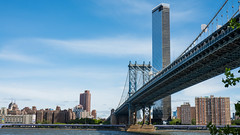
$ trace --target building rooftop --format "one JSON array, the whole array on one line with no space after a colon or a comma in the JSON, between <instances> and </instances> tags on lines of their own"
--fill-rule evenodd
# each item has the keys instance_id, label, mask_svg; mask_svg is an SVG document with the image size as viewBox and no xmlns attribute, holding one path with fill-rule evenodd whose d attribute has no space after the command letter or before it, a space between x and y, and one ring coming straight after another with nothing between
<instances>
[{"instance_id":1,"label":"building rooftop","mask_svg":"<svg viewBox=\"0 0 240 135\"><path fill-rule=\"evenodd\" d=\"M170 8L170 5L166 3L160 3L160 4L153 8L152 11L153 12L160 8L161 7L166 8Z\"/></svg>"}]
</instances>

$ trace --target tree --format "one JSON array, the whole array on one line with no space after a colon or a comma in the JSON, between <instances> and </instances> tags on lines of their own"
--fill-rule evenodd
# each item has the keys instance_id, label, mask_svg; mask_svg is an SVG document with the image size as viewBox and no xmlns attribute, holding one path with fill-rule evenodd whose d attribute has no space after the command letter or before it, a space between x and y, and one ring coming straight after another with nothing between
<instances>
[{"instance_id":1,"label":"tree","mask_svg":"<svg viewBox=\"0 0 240 135\"><path fill-rule=\"evenodd\" d=\"M232 73L230 68L226 68L225 70L225 74L226 78L225 81L223 78L222 81L225 85L225 87L234 86L237 84L235 83L239 83L240 79L240 77L235 77L233 73ZM239 29L240 27L240 23L238 22L237 22L236 18L232 18L229 22L229 27L231 27L233 29ZM237 72L240 73L240 70Z\"/></svg>"},{"instance_id":2,"label":"tree","mask_svg":"<svg viewBox=\"0 0 240 135\"><path fill-rule=\"evenodd\" d=\"M240 28L240 23L237 22L236 18L234 18L229 21L229 26L233 29L235 29L236 27L236 29Z\"/></svg>"},{"instance_id":3,"label":"tree","mask_svg":"<svg viewBox=\"0 0 240 135\"><path fill-rule=\"evenodd\" d=\"M67 123L72 124L101 124L104 122L102 120L98 120L89 118L82 118L80 119L71 120Z\"/></svg>"},{"instance_id":4,"label":"tree","mask_svg":"<svg viewBox=\"0 0 240 135\"><path fill-rule=\"evenodd\" d=\"M225 71L225 73L224 73L226 77L226 79L222 79L222 81L225 85L225 87L234 86L238 83L239 83L240 79L240 77L234 77L236 76L232 73L230 68L226 68ZM240 73L240 70L237 72Z\"/></svg>"},{"instance_id":5,"label":"tree","mask_svg":"<svg viewBox=\"0 0 240 135\"><path fill-rule=\"evenodd\" d=\"M233 125L240 125L240 120L232 120L231 123Z\"/></svg>"},{"instance_id":6,"label":"tree","mask_svg":"<svg viewBox=\"0 0 240 135\"><path fill-rule=\"evenodd\" d=\"M173 120L168 123L171 125L181 125L181 123L180 119L171 119Z\"/></svg>"},{"instance_id":7,"label":"tree","mask_svg":"<svg viewBox=\"0 0 240 135\"><path fill-rule=\"evenodd\" d=\"M192 119L191 122L192 125L196 125L196 119Z\"/></svg>"},{"instance_id":8,"label":"tree","mask_svg":"<svg viewBox=\"0 0 240 135\"><path fill-rule=\"evenodd\" d=\"M240 116L240 101L239 101L235 104L235 108L236 112L235 114L238 116Z\"/></svg>"}]
</instances>

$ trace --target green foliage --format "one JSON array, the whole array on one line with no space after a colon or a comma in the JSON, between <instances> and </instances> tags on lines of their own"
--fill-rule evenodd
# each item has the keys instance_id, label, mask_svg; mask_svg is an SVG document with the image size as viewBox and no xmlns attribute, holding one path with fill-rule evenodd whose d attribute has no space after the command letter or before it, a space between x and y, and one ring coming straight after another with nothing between
<instances>
[{"instance_id":1,"label":"green foliage","mask_svg":"<svg viewBox=\"0 0 240 135\"><path fill-rule=\"evenodd\" d=\"M108 125L110 124L110 121L103 121L103 123L101 124Z\"/></svg>"},{"instance_id":2,"label":"green foliage","mask_svg":"<svg viewBox=\"0 0 240 135\"><path fill-rule=\"evenodd\" d=\"M192 119L191 122L192 125L196 125L196 119Z\"/></svg>"},{"instance_id":3,"label":"green foliage","mask_svg":"<svg viewBox=\"0 0 240 135\"><path fill-rule=\"evenodd\" d=\"M228 135L230 134L235 135L239 135L240 133L240 128L229 127L229 125L226 126L222 128L218 128L210 122L207 126L207 127L209 130L211 135L218 135L216 134L221 135Z\"/></svg>"},{"instance_id":4,"label":"green foliage","mask_svg":"<svg viewBox=\"0 0 240 135\"><path fill-rule=\"evenodd\" d=\"M68 124L101 124L104 122L102 120L98 120L89 118L80 118L82 119L77 119L69 121Z\"/></svg>"},{"instance_id":5,"label":"green foliage","mask_svg":"<svg viewBox=\"0 0 240 135\"><path fill-rule=\"evenodd\" d=\"M240 120L232 120L231 123L233 125L240 125Z\"/></svg>"},{"instance_id":6,"label":"green foliage","mask_svg":"<svg viewBox=\"0 0 240 135\"><path fill-rule=\"evenodd\" d=\"M209 130L211 135L216 135L218 132L218 130L215 125L212 125L211 121L207 126L207 127Z\"/></svg>"},{"instance_id":7,"label":"green foliage","mask_svg":"<svg viewBox=\"0 0 240 135\"><path fill-rule=\"evenodd\" d=\"M235 104L235 108L236 112L235 114L238 116L240 116L240 101L239 101Z\"/></svg>"},{"instance_id":8,"label":"green foliage","mask_svg":"<svg viewBox=\"0 0 240 135\"><path fill-rule=\"evenodd\" d=\"M171 119L173 120L168 123L171 125L181 125L181 123L180 119Z\"/></svg>"},{"instance_id":9,"label":"green foliage","mask_svg":"<svg viewBox=\"0 0 240 135\"><path fill-rule=\"evenodd\" d=\"M223 78L222 81L225 85L225 87L233 86L237 85L235 84L238 83L240 81L240 77L235 77L233 73L231 72L230 68L226 68L225 71L225 73L224 73L226 77L225 81ZM240 73L240 70L237 72Z\"/></svg>"},{"instance_id":10,"label":"green foliage","mask_svg":"<svg viewBox=\"0 0 240 135\"><path fill-rule=\"evenodd\" d=\"M56 124L67 124L65 123L55 122L57 123L53 123Z\"/></svg>"},{"instance_id":11,"label":"green foliage","mask_svg":"<svg viewBox=\"0 0 240 135\"><path fill-rule=\"evenodd\" d=\"M240 28L240 22L239 24L236 20L236 18L234 18L229 21L229 26L233 29L238 28L236 29Z\"/></svg>"},{"instance_id":12,"label":"green foliage","mask_svg":"<svg viewBox=\"0 0 240 135\"><path fill-rule=\"evenodd\" d=\"M52 123L46 120L43 120L43 122L39 121L36 122L36 124L50 124Z\"/></svg>"}]
</instances>

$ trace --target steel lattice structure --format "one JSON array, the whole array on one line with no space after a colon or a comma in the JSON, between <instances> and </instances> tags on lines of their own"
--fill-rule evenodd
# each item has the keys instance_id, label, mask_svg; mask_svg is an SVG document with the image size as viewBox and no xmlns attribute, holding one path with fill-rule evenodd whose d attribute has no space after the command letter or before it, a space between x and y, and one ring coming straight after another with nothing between
<instances>
[{"instance_id":1,"label":"steel lattice structure","mask_svg":"<svg viewBox=\"0 0 240 135\"><path fill-rule=\"evenodd\" d=\"M137 62L134 63L136 64L132 64L130 60L128 67L129 67L129 88L128 95L129 97L137 91L137 89L146 83L150 80L152 75L151 72L151 68L150 61L148 65L147 64L146 66L144 61L143 64L137 64ZM141 82L137 80L142 80Z\"/></svg>"}]
</instances>

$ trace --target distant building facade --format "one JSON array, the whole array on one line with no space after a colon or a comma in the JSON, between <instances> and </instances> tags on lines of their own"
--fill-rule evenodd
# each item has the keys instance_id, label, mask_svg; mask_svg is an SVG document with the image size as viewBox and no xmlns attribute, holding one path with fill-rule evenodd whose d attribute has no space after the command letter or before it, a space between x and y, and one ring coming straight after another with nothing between
<instances>
[{"instance_id":1,"label":"distant building facade","mask_svg":"<svg viewBox=\"0 0 240 135\"><path fill-rule=\"evenodd\" d=\"M167 66L170 62L170 18L169 16L170 8L169 4L160 4L152 10L152 64L154 68L160 71L161 70ZM153 123L157 123L161 124L163 121L167 121L171 120L171 96L167 96L167 97L155 102L153 108Z\"/></svg>"},{"instance_id":2,"label":"distant building facade","mask_svg":"<svg viewBox=\"0 0 240 135\"><path fill-rule=\"evenodd\" d=\"M215 97L211 95L209 99L209 97L197 97L195 98L196 112L196 124L199 125L206 125L210 122L215 125L231 125L230 106L230 98L228 97Z\"/></svg>"},{"instance_id":3,"label":"distant building facade","mask_svg":"<svg viewBox=\"0 0 240 135\"><path fill-rule=\"evenodd\" d=\"M83 112L83 106L82 105L78 105L74 107L73 112L75 113L76 117L76 118L81 119L81 112Z\"/></svg>"},{"instance_id":4,"label":"distant building facade","mask_svg":"<svg viewBox=\"0 0 240 135\"><path fill-rule=\"evenodd\" d=\"M175 111L173 111L173 117L177 118L177 110Z\"/></svg>"},{"instance_id":5,"label":"distant building facade","mask_svg":"<svg viewBox=\"0 0 240 135\"><path fill-rule=\"evenodd\" d=\"M36 119L38 123L46 122L49 123L53 124L56 123L67 123L71 120L76 119L75 113L71 110L73 109L64 110L60 110L62 109L58 106L57 105L56 110L51 110L47 109L43 110L38 110L36 113Z\"/></svg>"},{"instance_id":6,"label":"distant building facade","mask_svg":"<svg viewBox=\"0 0 240 135\"><path fill-rule=\"evenodd\" d=\"M0 111L0 115L7 115L7 108L3 107L2 107Z\"/></svg>"},{"instance_id":7,"label":"distant building facade","mask_svg":"<svg viewBox=\"0 0 240 135\"><path fill-rule=\"evenodd\" d=\"M96 110L92 110L92 113L91 114L94 119L98 118L97 117L97 113Z\"/></svg>"},{"instance_id":8,"label":"distant building facade","mask_svg":"<svg viewBox=\"0 0 240 135\"><path fill-rule=\"evenodd\" d=\"M0 115L1 121L0 121L1 123L10 124L35 124L36 122L36 115Z\"/></svg>"},{"instance_id":9,"label":"distant building facade","mask_svg":"<svg viewBox=\"0 0 240 135\"><path fill-rule=\"evenodd\" d=\"M11 102L8 107L8 109L6 108L1 108L0 111L0 119L2 123L24 124L45 123L51 123L49 124L56 123L67 123L71 120L76 119L76 116L72 109L65 110L61 110L60 106L57 106L55 110L48 108L44 110L43 109L39 110L37 110L36 106L32 106L32 108L26 107L25 107L21 110L18 109L18 105L16 103L12 102Z\"/></svg>"},{"instance_id":10,"label":"distant building facade","mask_svg":"<svg viewBox=\"0 0 240 135\"><path fill-rule=\"evenodd\" d=\"M80 94L80 104L84 107L82 108L88 112L90 112L91 108L91 95L89 90L85 90L85 92Z\"/></svg>"},{"instance_id":11,"label":"distant building facade","mask_svg":"<svg viewBox=\"0 0 240 135\"><path fill-rule=\"evenodd\" d=\"M8 107L7 111L9 115L21 115L21 111L19 110L18 106L15 102L11 102Z\"/></svg>"},{"instance_id":12,"label":"distant building facade","mask_svg":"<svg viewBox=\"0 0 240 135\"><path fill-rule=\"evenodd\" d=\"M197 118L196 117L195 107L191 107L189 103L187 102L182 105L180 106L182 107L177 107L177 114L178 114L177 118L181 120L181 124L185 125L189 125L192 124L192 120Z\"/></svg>"},{"instance_id":13,"label":"distant building facade","mask_svg":"<svg viewBox=\"0 0 240 135\"><path fill-rule=\"evenodd\" d=\"M91 115L91 113L85 110L84 110L80 113L80 117L83 118L93 118Z\"/></svg>"}]
</instances>

